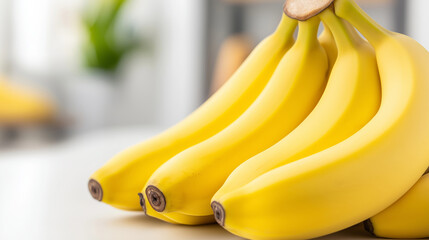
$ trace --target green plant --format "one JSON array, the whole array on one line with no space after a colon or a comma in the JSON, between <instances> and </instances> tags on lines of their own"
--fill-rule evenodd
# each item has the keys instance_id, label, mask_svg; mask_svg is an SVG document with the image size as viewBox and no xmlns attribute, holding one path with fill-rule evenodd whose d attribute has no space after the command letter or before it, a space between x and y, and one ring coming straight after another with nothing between
<instances>
[{"instance_id":1,"label":"green plant","mask_svg":"<svg viewBox=\"0 0 429 240\"><path fill-rule=\"evenodd\" d=\"M126 31L118 27L118 23L121 11L128 0L100 0L95 2L93 6L88 6L83 15L83 23L86 35L83 48L84 65L89 68L94 68L110 72L114 72L125 55L137 47L138 41L130 29L126 29Z\"/></svg>"}]
</instances>

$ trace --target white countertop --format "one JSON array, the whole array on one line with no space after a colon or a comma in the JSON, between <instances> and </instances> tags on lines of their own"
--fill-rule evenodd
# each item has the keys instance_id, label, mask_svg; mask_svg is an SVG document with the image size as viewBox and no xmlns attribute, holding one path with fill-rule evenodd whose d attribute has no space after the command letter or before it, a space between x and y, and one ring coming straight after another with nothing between
<instances>
[{"instance_id":1,"label":"white countertop","mask_svg":"<svg viewBox=\"0 0 429 240\"><path fill-rule=\"evenodd\" d=\"M40 150L8 151L0 153L0 240L21 239L43 240L58 239L64 240L71 239L94 240L125 239L130 240L139 239L173 239L177 240L208 239L239 239L217 225L211 225L192 227L172 225L145 216L141 213L121 211L91 199L87 189L87 181L90 174L116 153L131 145L149 137L159 131L153 128L128 129L101 131L74 138L66 142ZM320 239L372 239L360 226Z\"/></svg>"}]
</instances>

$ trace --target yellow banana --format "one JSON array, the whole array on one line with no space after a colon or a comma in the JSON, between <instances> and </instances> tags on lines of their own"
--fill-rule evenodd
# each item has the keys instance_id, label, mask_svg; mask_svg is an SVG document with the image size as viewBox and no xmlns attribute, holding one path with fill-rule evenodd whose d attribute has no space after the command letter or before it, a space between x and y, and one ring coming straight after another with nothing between
<instances>
[{"instance_id":1,"label":"yellow banana","mask_svg":"<svg viewBox=\"0 0 429 240\"><path fill-rule=\"evenodd\" d=\"M91 176L88 186L91 195L97 200L102 201L115 207L126 210L141 210L137 195L152 173L163 163L181 151L210 137L226 127L243 113L257 97L264 88L282 57L294 42L293 35L297 23L287 17L283 17L276 31L262 42L256 48L228 82L215 94L197 110L180 123L160 134L146 141L129 148L114 157Z\"/></svg>"},{"instance_id":2,"label":"yellow banana","mask_svg":"<svg viewBox=\"0 0 429 240\"><path fill-rule=\"evenodd\" d=\"M333 68L334 64L337 58L338 52L335 40L333 35L329 28L324 24L324 29L322 33L319 37L319 41L322 46L325 50L327 54L328 58L329 66L329 71L330 73Z\"/></svg>"},{"instance_id":3,"label":"yellow banana","mask_svg":"<svg viewBox=\"0 0 429 240\"><path fill-rule=\"evenodd\" d=\"M45 96L30 90L28 90L20 86L13 85L3 80L0 80L0 124L9 124L41 122L52 120L55 113L55 108L51 102Z\"/></svg>"},{"instance_id":4,"label":"yellow banana","mask_svg":"<svg viewBox=\"0 0 429 240\"><path fill-rule=\"evenodd\" d=\"M317 19L299 23L300 33L295 44L286 54L279 64L271 79L264 90L258 98L242 116L221 132L205 141L186 150L177 155L164 164L152 175L144 189L147 198L151 206L158 212L178 212L190 215L201 216L213 214L210 205L210 200L215 192L219 189L230 173L242 162L268 148L284 137L289 133L305 119L320 99L326 84L326 75L328 68L327 56L317 39L317 32L320 21Z\"/></svg>"},{"instance_id":5,"label":"yellow banana","mask_svg":"<svg viewBox=\"0 0 429 240\"><path fill-rule=\"evenodd\" d=\"M426 174L400 199L388 208L365 222L365 228L371 233L378 237L389 238L404 238L408 239L425 238L429 237L429 174Z\"/></svg>"},{"instance_id":6,"label":"yellow banana","mask_svg":"<svg viewBox=\"0 0 429 240\"><path fill-rule=\"evenodd\" d=\"M258 239L309 239L329 234L354 225L382 211L400 198L418 181L429 165L429 111L429 67L429 54L423 47L409 37L388 31L377 24L371 19L351 0L335 0L335 10L337 15L351 22L367 39L375 49L381 79L382 99L379 111L369 123L351 137L340 143L323 151L275 169L260 176L244 186L222 196L214 206L216 219L228 230L245 238ZM333 108L328 114L337 110Z\"/></svg>"},{"instance_id":7,"label":"yellow banana","mask_svg":"<svg viewBox=\"0 0 429 240\"><path fill-rule=\"evenodd\" d=\"M221 188L211 200L216 201L223 195L246 184L266 172L286 164L321 151L330 147L348 138L370 121L379 109L381 97L380 81L374 51L372 47L350 29L329 9L320 14L322 20L334 34L339 53L321 100L307 118L292 132L272 147L248 160L235 169Z\"/></svg>"}]
</instances>

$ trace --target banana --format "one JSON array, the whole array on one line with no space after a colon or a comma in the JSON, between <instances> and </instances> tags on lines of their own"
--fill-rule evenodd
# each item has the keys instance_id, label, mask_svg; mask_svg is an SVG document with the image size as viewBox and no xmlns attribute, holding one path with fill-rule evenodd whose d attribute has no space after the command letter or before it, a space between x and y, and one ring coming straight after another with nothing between
<instances>
[{"instance_id":1,"label":"banana","mask_svg":"<svg viewBox=\"0 0 429 240\"><path fill-rule=\"evenodd\" d=\"M327 54L328 58L329 66L329 72L331 72L333 68L335 62L337 58L338 52L338 51L334 37L328 27L324 24L324 29L322 33L319 37L319 41L322 46L325 50Z\"/></svg>"},{"instance_id":2,"label":"banana","mask_svg":"<svg viewBox=\"0 0 429 240\"><path fill-rule=\"evenodd\" d=\"M412 239L429 237L429 174L426 174L400 199L388 208L365 222L365 227L369 232L378 237L389 238L403 238Z\"/></svg>"},{"instance_id":3,"label":"banana","mask_svg":"<svg viewBox=\"0 0 429 240\"><path fill-rule=\"evenodd\" d=\"M211 201L216 201L223 195L246 184L266 172L328 148L346 139L358 131L370 121L379 109L381 98L380 82L375 55L373 48L352 29L348 28L329 8L320 15L323 22L334 34L338 51L338 57L333 68L324 93L315 108L303 122L287 136L270 148L246 161L233 171L219 191L215 195Z\"/></svg>"},{"instance_id":4,"label":"banana","mask_svg":"<svg viewBox=\"0 0 429 240\"><path fill-rule=\"evenodd\" d=\"M270 78L279 62L285 53L294 43L293 33L297 25L296 21L284 16L281 21L276 31L259 44L243 64L226 84L197 110L180 123L160 134L146 141L129 148L114 157L91 176L88 185L89 190L93 198L120 209L129 210L142 210L136 196L153 172L163 163L181 151L210 137L223 129L235 120L246 110L262 91Z\"/></svg>"},{"instance_id":5,"label":"banana","mask_svg":"<svg viewBox=\"0 0 429 240\"><path fill-rule=\"evenodd\" d=\"M20 86L9 83L4 80L0 80L0 124L34 123L35 122L45 122L53 119L55 112L54 104L44 96L38 93Z\"/></svg>"},{"instance_id":6,"label":"banana","mask_svg":"<svg viewBox=\"0 0 429 240\"><path fill-rule=\"evenodd\" d=\"M158 212L179 212L185 214L199 216L212 215L213 213L210 207L210 200L215 192L220 188L230 173L242 162L268 148L287 135L305 119L318 102L326 85L326 76L328 68L328 62L326 54L317 39L317 31L320 22L317 18L311 21L299 23L300 33L295 44L286 54L279 64L271 79L264 90L258 98L245 113L231 125L213 137L182 152L171 159L154 172L143 190L151 206Z\"/></svg>"},{"instance_id":7,"label":"banana","mask_svg":"<svg viewBox=\"0 0 429 240\"><path fill-rule=\"evenodd\" d=\"M315 154L275 169L262 175L240 188L223 195L213 206L216 220L229 231L245 238L258 239L309 239L329 234L354 225L375 215L395 202L413 186L423 174L429 165L429 124L429 67L429 54L423 47L409 37L388 31L377 24L371 19L351 0L335 0L336 14L352 23L366 38L375 49L381 80L382 97L380 109L371 121L355 134L341 143ZM328 115L337 109L333 108Z\"/></svg>"}]
</instances>

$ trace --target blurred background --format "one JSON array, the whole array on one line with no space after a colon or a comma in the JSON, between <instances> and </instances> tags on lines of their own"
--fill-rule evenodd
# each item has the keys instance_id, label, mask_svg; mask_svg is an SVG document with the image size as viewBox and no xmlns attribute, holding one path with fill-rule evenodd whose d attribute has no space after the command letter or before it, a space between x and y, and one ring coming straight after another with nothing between
<instances>
[{"instance_id":1,"label":"blurred background","mask_svg":"<svg viewBox=\"0 0 429 240\"><path fill-rule=\"evenodd\" d=\"M156 126L163 128L178 122L198 106L223 84L258 42L273 31L279 21L283 0L124 0L0 0L0 100L4 94L8 106L0 106L5 109L0 115L0 147L37 146L96 130L136 126ZM429 18L423 12L429 5L427 0L359 0L360 4L378 21L387 28L413 36L429 48L429 34L424 27ZM18 112L18 106L27 111Z\"/></svg>"}]
</instances>

